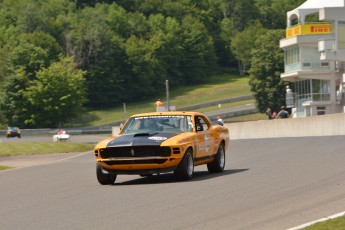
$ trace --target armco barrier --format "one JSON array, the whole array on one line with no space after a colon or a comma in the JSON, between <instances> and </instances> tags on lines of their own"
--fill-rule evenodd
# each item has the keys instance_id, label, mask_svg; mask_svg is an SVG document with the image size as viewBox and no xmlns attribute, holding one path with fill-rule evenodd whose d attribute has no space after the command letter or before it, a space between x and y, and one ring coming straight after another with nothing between
<instances>
[{"instance_id":1,"label":"armco barrier","mask_svg":"<svg viewBox=\"0 0 345 230\"><path fill-rule=\"evenodd\" d=\"M69 133L67 134L76 135L97 134L111 134L112 132L112 127L110 126L97 126L99 127L85 128L63 128ZM56 134L59 129L20 129L23 137L30 136L48 136ZM6 135L6 130L0 130L0 138Z\"/></svg>"},{"instance_id":2,"label":"armco barrier","mask_svg":"<svg viewBox=\"0 0 345 230\"><path fill-rule=\"evenodd\" d=\"M338 113L336 114L323 115L317 116L313 116L301 118L275 119L277 120L265 120L245 122L229 123L225 124L229 129L230 135L230 139L243 139L266 138L291 137L312 136L328 136L345 135L345 113Z\"/></svg>"},{"instance_id":3,"label":"armco barrier","mask_svg":"<svg viewBox=\"0 0 345 230\"><path fill-rule=\"evenodd\" d=\"M297 118L253 121L247 122L226 123L225 126L229 128L230 134L230 139L243 139L266 138L292 137L311 136L328 136L345 135L345 113L334 114ZM119 130L119 125L114 125L116 126L81 128L67 129L69 133L73 135L94 134L104 133L108 134L117 133ZM23 136L40 135L52 135L55 129L23 129ZM0 130L1 136L4 135L6 130Z\"/></svg>"}]
</instances>

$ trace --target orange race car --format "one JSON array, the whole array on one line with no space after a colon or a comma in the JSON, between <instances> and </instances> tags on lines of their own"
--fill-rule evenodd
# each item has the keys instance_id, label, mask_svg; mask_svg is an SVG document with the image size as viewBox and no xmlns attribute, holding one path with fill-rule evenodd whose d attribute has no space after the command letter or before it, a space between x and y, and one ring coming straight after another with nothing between
<instances>
[{"instance_id":1,"label":"orange race car","mask_svg":"<svg viewBox=\"0 0 345 230\"><path fill-rule=\"evenodd\" d=\"M137 174L143 176L149 176L173 171L178 178L184 180L188 180L192 178L194 170L194 166L206 164L209 172L223 172L225 164L225 152L229 144L229 132L227 128L218 124L211 124L209 120L205 115L195 112L183 112L176 111L172 112L158 112L133 115L125 122L118 135L99 142L95 147L94 152L96 159L96 174L99 183L103 185L114 183L118 174Z\"/></svg>"}]
</instances>

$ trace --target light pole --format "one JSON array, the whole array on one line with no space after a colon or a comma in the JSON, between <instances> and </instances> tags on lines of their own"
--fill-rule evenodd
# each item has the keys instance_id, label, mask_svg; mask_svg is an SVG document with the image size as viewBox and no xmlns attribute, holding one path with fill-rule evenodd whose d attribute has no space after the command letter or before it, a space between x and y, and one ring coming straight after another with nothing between
<instances>
[{"instance_id":1,"label":"light pole","mask_svg":"<svg viewBox=\"0 0 345 230\"><path fill-rule=\"evenodd\" d=\"M166 91L167 101L167 105L168 111L170 111L170 107L169 96L169 82L170 81L166 80Z\"/></svg>"}]
</instances>

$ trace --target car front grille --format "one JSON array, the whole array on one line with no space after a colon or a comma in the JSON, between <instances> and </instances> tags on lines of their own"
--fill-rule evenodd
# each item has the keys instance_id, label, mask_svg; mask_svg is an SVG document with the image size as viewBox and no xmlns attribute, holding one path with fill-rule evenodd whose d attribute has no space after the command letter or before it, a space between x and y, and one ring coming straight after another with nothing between
<instances>
[{"instance_id":1,"label":"car front grille","mask_svg":"<svg viewBox=\"0 0 345 230\"><path fill-rule=\"evenodd\" d=\"M167 157L171 156L171 150L169 147L151 146L130 146L128 147L111 147L103 149L100 149L99 153L100 155L103 159L112 158L129 158L133 157L137 158L144 157Z\"/></svg>"},{"instance_id":2,"label":"car front grille","mask_svg":"<svg viewBox=\"0 0 345 230\"><path fill-rule=\"evenodd\" d=\"M105 164L110 165L117 165L134 164L162 164L166 162L168 160L166 159L150 159L144 160L145 159L141 160L121 160L111 161L113 160L108 161L104 161Z\"/></svg>"}]
</instances>

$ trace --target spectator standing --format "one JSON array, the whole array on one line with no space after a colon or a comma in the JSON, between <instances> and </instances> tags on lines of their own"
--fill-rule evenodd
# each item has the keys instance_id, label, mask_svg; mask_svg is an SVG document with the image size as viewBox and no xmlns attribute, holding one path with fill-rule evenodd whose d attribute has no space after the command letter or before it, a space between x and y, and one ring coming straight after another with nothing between
<instances>
[{"instance_id":1,"label":"spectator standing","mask_svg":"<svg viewBox=\"0 0 345 230\"><path fill-rule=\"evenodd\" d=\"M269 120L272 119L272 113L270 108L268 107L267 106L266 115L267 115Z\"/></svg>"},{"instance_id":2,"label":"spectator standing","mask_svg":"<svg viewBox=\"0 0 345 230\"><path fill-rule=\"evenodd\" d=\"M286 111L284 106L281 106L281 109L277 115L276 119L284 119L289 117L289 115L287 111Z\"/></svg>"},{"instance_id":3,"label":"spectator standing","mask_svg":"<svg viewBox=\"0 0 345 230\"><path fill-rule=\"evenodd\" d=\"M218 124L223 125L224 125L224 122L220 115L219 116L218 114L217 119Z\"/></svg>"},{"instance_id":4,"label":"spectator standing","mask_svg":"<svg viewBox=\"0 0 345 230\"><path fill-rule=\"evenodd\" d=\"M158 99L155 103L156 107L156 112L162 111L161 108L162 106L163 108L164 104L161 100L162 99Z\"/></svg>"}]
</instances>

